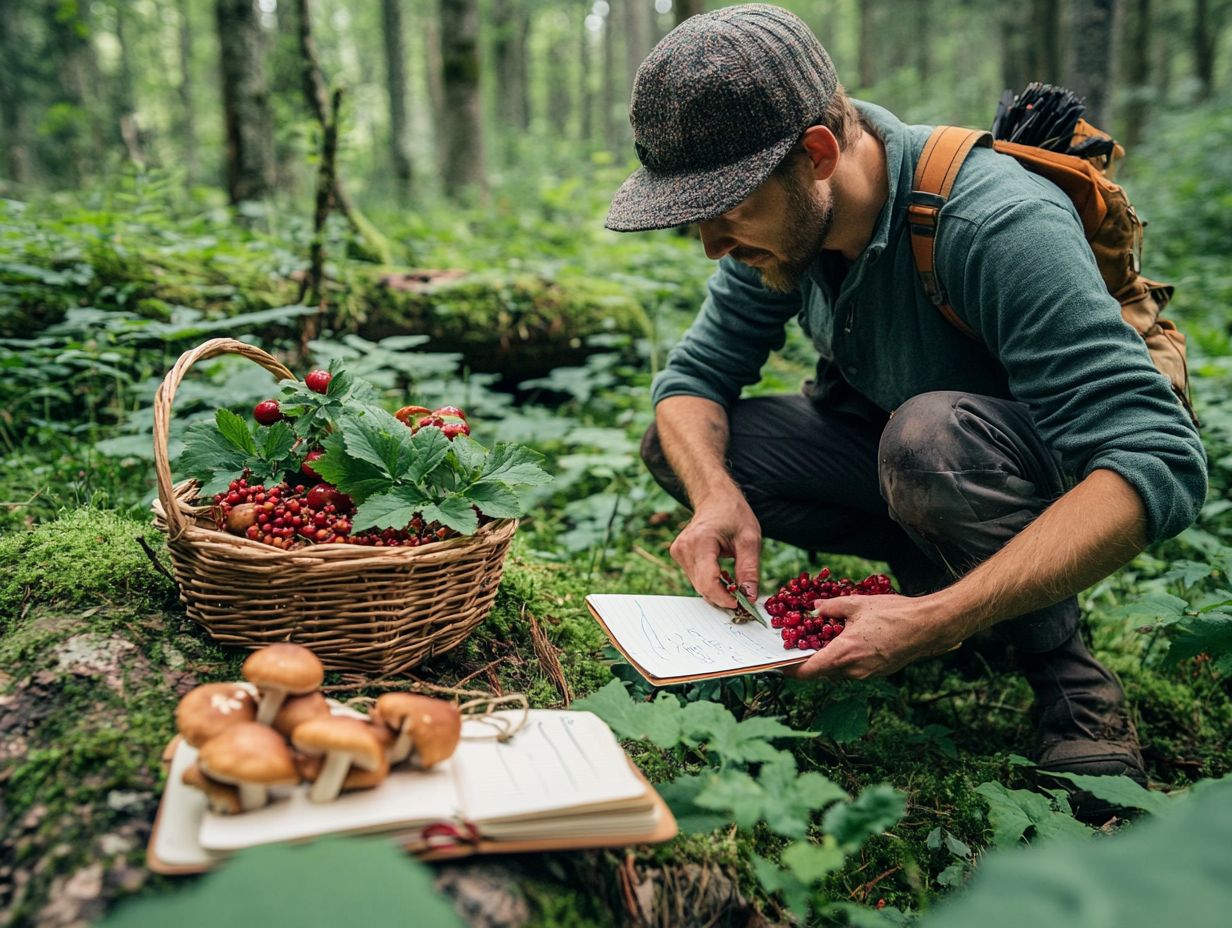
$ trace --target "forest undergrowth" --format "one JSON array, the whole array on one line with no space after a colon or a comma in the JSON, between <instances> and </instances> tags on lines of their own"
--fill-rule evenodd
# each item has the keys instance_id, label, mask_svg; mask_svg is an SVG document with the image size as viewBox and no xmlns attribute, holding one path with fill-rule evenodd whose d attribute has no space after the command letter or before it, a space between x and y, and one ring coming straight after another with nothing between
<instances>
[{"instance_id":1,"label":"forest undergrowth","mask_svg":"<svg viewBox=\"0 0 1232 928\"><path fill-rule=\"evenodd\" d=\"M494 306L551 339L552 314L508 283L521 274L582 297L586 317L616 306L621 324L567 332L572 361L511 382L490 359L499 346L438 345L418 331L364 332L384 269L347 257L345 228L332 229L326 315L294 302L309 231L272 214L244 224L152 177L74 199L0 205L0 593L0 923L66 925L101 917L123 898L116 923L227 894L222 875L186 881L149 876L142 864L177 697L199 682L236 679L243 654L218 645L183 615L149 511L153 490L150 455L153 389L181 351L223 333L272 349L300 372L335 359L379 385L389 404L454 402L470 411L478 439L530 442L555 474L518 532L493 614L462 647L413 671L419 679L527 694L533 706L589 708L604 717L675 810L683 834L664 846L512 858L424 870L396 862L463 908L481 898L502 898L511 925L856 923L978 924L978 906L1012 880L1012 846L1049 886L1097 865L1127 881L1108 861L1142 833L1160 870L1192 840L1213 856L1223 847L1212 827L1170 828L1226 801L1232 725L1232 375L1227 195L1232 121L1226 107L1175 117L1138 152L1126 182L1149 226L1146 270L1179 286L1172 314L1190 336L1195 399L1211 464L1211 493L1196 526L1154 547L1081 597L1094 651L1120 675L1139 724L1152 790L1114 779L1100 788L1120 811L1094 829L1075 820L1063 795L1030 789L1030 692L992 640L870 683L800 683L763 675L653 690L610 648L582 602L592 592L689 593L666 548L688 518L645 474L636 446L649 420L648 381L697 305L708 267L696 241L672 233L616 238L599 229L606 174L588 185L536 177L537 206L517 210L520 234L510 243L498 212L377 218L410 265L488 272L482 287L457 293L448 311L490 327ZM202 365L179 392L172 438L222 404L244 411L270 392L270 378L253 365L228 358ZM885 566L766 544L763 587L821 566L857 579ZM810 350L796 332L771 362L759 392L794 391L811 369ZM1215 891L1202 882L1163 913L1180 922ZM253 856L272 886L289 885L285 859ZM375 694L351 677L330 676L341 699Z\"/></svg>"}]
</instances>

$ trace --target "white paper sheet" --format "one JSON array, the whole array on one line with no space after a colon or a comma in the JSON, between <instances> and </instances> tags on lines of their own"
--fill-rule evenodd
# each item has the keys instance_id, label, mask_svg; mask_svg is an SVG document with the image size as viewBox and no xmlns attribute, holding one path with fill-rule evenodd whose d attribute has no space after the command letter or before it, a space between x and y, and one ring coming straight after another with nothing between
<instances>
[{"instance_id":1,"label":"white paper sheet","mask_svg":"<svg viewBox=\"0 0 1232 928\"><path fill-rule=\"evenodd\" d=\"M717 674L808 656L813 650L785 650L779 630L765 627L755 621L738 624L732 621L730 612L711 605L699 597L613 594L592 594L586 599L602 617L608 628L631 659L653 676L659 678ZM768 624L769 618L759 600L757 604Z\"/></svg>"},{"instance_id":2,"label":"white paper sheet","mask_svg":"<svg viewBox=\"0 0 1232 928\"><path fill-rule=\"evenodd\" d=\"M508 820L566 809L579 809L623 801L644 799L646 788L629 766L622 748L606 724L590 712L537 710L531 714L527 726L509 742L483 741L466 742L457 767L457 780L462 806L470 820L480 825L489 820ZM511 718L520 713L501 712Z\"/></svg>"}]
</instances>

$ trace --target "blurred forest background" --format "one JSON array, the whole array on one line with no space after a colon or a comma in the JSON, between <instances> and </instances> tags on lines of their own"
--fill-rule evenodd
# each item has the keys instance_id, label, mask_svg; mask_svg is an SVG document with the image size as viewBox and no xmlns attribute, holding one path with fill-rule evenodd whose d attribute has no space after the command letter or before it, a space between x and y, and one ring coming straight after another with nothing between
<instances>
[{"instance_id":1,"label":"blurred forest background","mask_svg":"<svg viewBox=\"0 0 1232 928\"><path fill-rule=\"evenodd\" d=\"M7 196L31 189L77 188L130 170L168 171L187 186L224 189L232 202L264 200L312 201L322 128L333 123L331 90L343 89L338 135L340 179L346 200L377 212L443 194L456 197L502 189L544 169L586 176L591 168L633 157L626 114L633 74L648 50L674 25L707 6L698 0L216 0L4 0L0 24L0 173ZM1228 83L1228 0L818 0L784 4L807 20L829 51L849 92L887 106L909 121L988 124L1000 90L1034 80L1065 84L1087 98L1091 119L1133 146L1149 131L1153 114L1209 99Z\"/></svg>"}]
</instances>

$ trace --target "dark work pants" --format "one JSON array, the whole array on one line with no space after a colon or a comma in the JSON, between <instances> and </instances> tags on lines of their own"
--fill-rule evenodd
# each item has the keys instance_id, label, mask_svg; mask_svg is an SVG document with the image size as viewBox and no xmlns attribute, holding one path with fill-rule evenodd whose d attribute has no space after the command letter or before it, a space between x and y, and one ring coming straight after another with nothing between
<instances>
[{"instance_id":1,"label":"dark work pants","mask_svg":"<svg viewBox=\"0 0 1232 928\"><path fill-rule=\"evenodd\" d=\"M804 395L741 399L729 410L730 440L726 464L759 520L763 535L812 551L846 554L887 561L902 591L915 595L946 586L995 553L1068 488L1056 459L1037 432L1023 403L958 392L930 392L910 399L883 424L818 407ZM1056 605L1000 623L995 630L1023 653L1050 651L1071 637L1078 627L1079 607L1072 596ZM653 425L643 440L642 455L658 483L685 506L689 505L686 493L665 459Z\"/></svg>"}]
</instances>

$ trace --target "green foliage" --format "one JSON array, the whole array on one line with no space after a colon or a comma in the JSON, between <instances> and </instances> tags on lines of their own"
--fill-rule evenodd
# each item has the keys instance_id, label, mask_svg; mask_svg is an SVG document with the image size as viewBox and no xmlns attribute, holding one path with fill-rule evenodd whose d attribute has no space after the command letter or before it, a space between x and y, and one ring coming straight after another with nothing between
<instances>
[{"instance_id":1,"label":"green foliage","mask_svg":"<svg viewBox=\"0 0 1232 928\"><path fill-rule=\"evenodd\" d=\"M111 603L135 610L148 610L166 606L175 597L171 583L153 567L136 538L145 537L160 548L161 543L150 525L106 511L77 509L27 532L10 533L0 539L0 624L16 615L24 603L55 603L71 606Z\"/></svg>"},{"instance_id":2,"label":"green foliage","mask_svg":"<svg viewBox=\"0 0 1232 928\"><path fill-rule=\"evenodd\" d=\"M324 839L304 845L270 845L240 851L217 872L172 895L155 896L125 904L102 923L110 928L160 928L172 924L189 928L212 926L222 923L280 928L361 922L376 925L403 924L413 911L415 923L433 928L450 928L464 924L449 903L433 889L431 870L408 858L387 838ZM379 893L364 888L380 886Z\"/></svg>"},{"instance_id":3,"label":"green foliage","mask_svg":"<svg viewBox=\"0 0 1232 928\"><path fill-rule=\"evenodd\" d=\"M218 409L214 424L201 423L190 427L186 432L184 450L178 461L178 468L201 481L201 496L210 496L226 489L229 483L247 471L253 483L272 486L280 482L287 471L294 469L302 455L294 455L295 437L291 427L281 421L267 427L248 422L227 409Z\"/></svg>"},{"instance_id":4,"label":"green foliage","mask_svg":"<svg viewBox=\"0 0 1232 928\"><path fill-rule=\"evenodd\" d=\"M1011 846L1024 839L1030 842L1047 839L1063 835L1090 834L1089 829L1073 818L1067 799L1062 791L1056 790L1043 794L1028 790L1010 789L999 783L983 783L976 790L988 802L994 834L994 843L999 847Z\"/></svg>"},{"instance_id":5,"label":"green foliage","mask_svg":"<svg viewBox=\"0 0 1232 928\"><path fill-rule=\"evenodd\" d=\"M967 893L929 913L920 923L925 928L975 928L994 924L1008 928L1038 928L1045 925L1061 928L1085 928L1096 924L1138 926L1169 924L1215 927L1224 923L1232 903L1232 859L1225 852L1228 834L1232 833L1232 782L1212 786L1159 820L1138 825L1108 840L1092 841L1064 837L1033 848L994 852L982 863Z\"/></svg>"}]
</instances>

